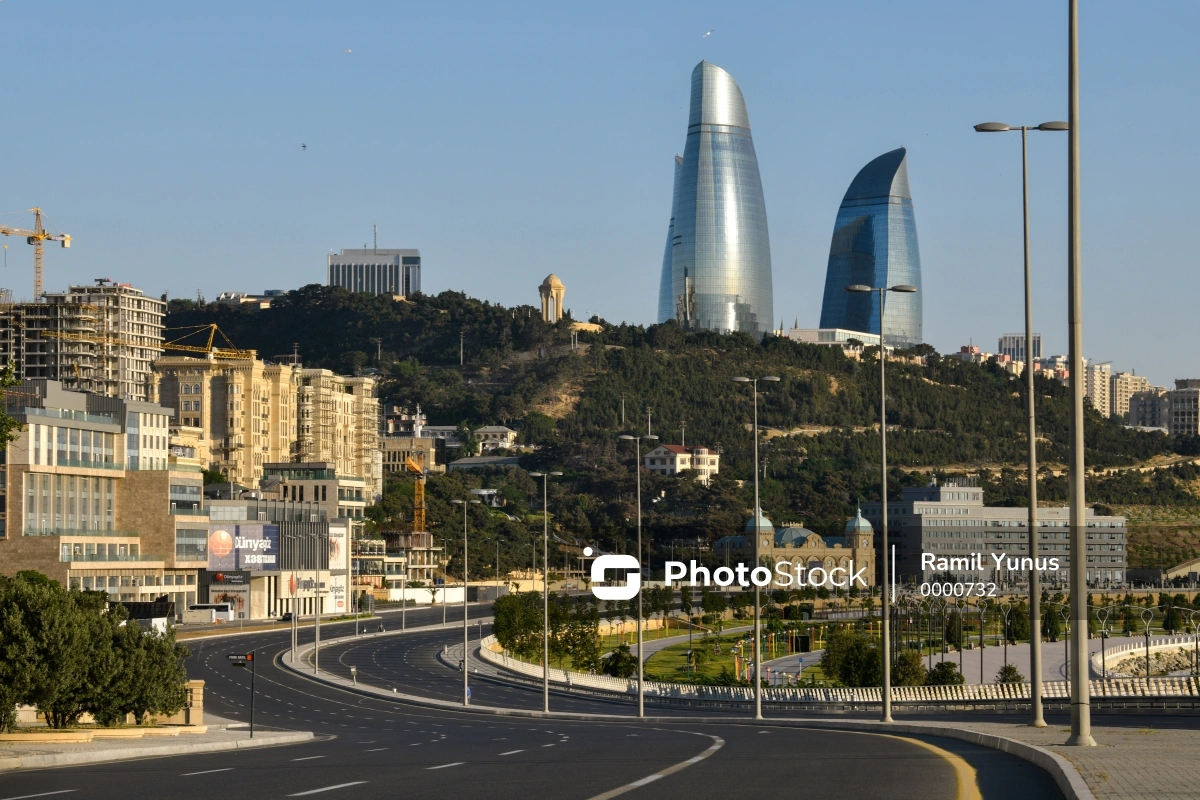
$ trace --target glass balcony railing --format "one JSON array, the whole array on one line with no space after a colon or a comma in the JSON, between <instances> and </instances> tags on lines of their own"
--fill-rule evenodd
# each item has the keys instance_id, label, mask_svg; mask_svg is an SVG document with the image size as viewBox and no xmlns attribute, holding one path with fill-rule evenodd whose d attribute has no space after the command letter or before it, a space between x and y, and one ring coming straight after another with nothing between
<instances>
[{"instance_id":1,"label":"glass balcony railing","mask_svg":"<svg viewBox=\"0 0 1200 800\"><path fill-rule=\"evenodd\" d=\"M124 468L123 464L108 462L58 458L55 466L73 468L120 470Z\"/></svg>"},{"instance_id":2,"label":"glass balcony railing","mask_svg":"<svg viewBox=\"0 0 1200 800\"><path fill-rule=\"evenodd\" d=\"M112 415L104 414L91 414L81 411L76 411L64 409L50 409L27 407L23 410L26 415L40 416L96 423L115 425L116 421Z\"/></svg>"},{"instance_id":3,"label":"glass balcony railing","mask_svg":"<svg viewBox=\"0 0 1200 800\"><path fill-rule=\"evenodd\" d=\"M52 528L34 529L26 528L24 536L55 537L94 537L98 536L113 537L137 537L141 535L137 532L121 530L83 529L69 528Z\"/></svg>"},{"instance_id":4,"label":"glass balcony railing","mask_svg":"<svg viewBox=\"0 0 1200 800\"><path fill-rule=\"evenodd\" d=\"M169 512L173 515L202 516L207 516L209 512L202 508L172 508Z\"/></svg>"},{"instance_id":5,"label":"glass balcony railing","mask_svg":"<svg viewBox=\"0 0 1200 800\"><path fill-rule=\"evenodd\" d=\"M93 554L86 554L66 553L60 555L60 562L164 562L164 557L153 555L125 555Z\"/></svg>"}]
</instances>

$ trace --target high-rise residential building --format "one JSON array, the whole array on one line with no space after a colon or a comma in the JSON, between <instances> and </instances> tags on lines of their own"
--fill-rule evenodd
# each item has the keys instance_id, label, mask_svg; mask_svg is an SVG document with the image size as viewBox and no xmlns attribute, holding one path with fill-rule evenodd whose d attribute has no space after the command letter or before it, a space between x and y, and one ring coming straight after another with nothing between
<instances>
[{"instance_id":1,"label":"high-rise residential building","mask_svg":"<svg viewBox=\"0 0 1200 800\"><path fill-rule=\"evenodd\" d=\"M771 260L765 202L746 106L740 88L728 72L704 60L692 72L689 123L683 157L677 156L668 245L660 283L659 322L675 319L686 328L724 332L743 331L760 338L772 329L773 307Z\"/></svg>"},{"instance_id":2,"label":"high-rise residential building","mask_svg":"<svg viewBox=\"0 0 1200 800\"><path fill-rule=\"evenodd\" d=\"M421 257L418 249L388 249L365 248L361 249L342 249L339 254L327 255L328 285L342 287L352 292L409 296L421 292Z\"/></svg>"},{"instance_id":3,"label":"high-rise residential building","mask_svg":"<svg viewBox=\"0 0 1200 800\"><path fill-rule=\"evenodd\" d=\"M1025 334L1008 333L1000 336L997 354L1009 356L1014 361L1023 362L1027 361L1025 349ZM1034 332L1033 337L1032 357L1039 360L1042 356L1042 335Z\"/></svg>"},{"instance_id":4,"label":"high-rise residential building","mask_svg":"<svg viewBox=\"0 0 1200 800\"><path fill-rule=\"evenodd\" d=\"M365 479L369 503L382 493L382 458L379 446L380 406L375 393L375 380L368 377L344 377L324 369L300 369L298 375L298 434L294 460L302 462L327 462L333 464L338 475Z\"/></svg>"},{"instance_id":5,"label":"high-rise residential building","mask_svg":"<svg viewBox=\"0 0 1200 800\"><path fill-rule=\"evenodd\" d=\"M847 190L837 214L830 251L819 327L823 329L843 329L880 334L879 299L874 293L849 293L845 287L856 284L883 287L908 284L919 288L915 293L885 293L885 328L882 333L886 345L908 347L922 342L922 306L920 258L912 199L908 179L906 150L902 147L877 157L860 170Z\"/></svg>"},{"instance_id":6,"label":"high-rise residential building","mask_svg":"<svg viewBox=\"0 0 1200 800\"><path fill-rule=\"evenodd\" d=\"M1110 416L1111 410L1111 402L1110 395L1112 376L1110 362L1101 363L1089 361L1085 367L1085 381L1084 390L1085 398L1100 415L1106 417Z\"/></svg>"},{"instance_id":7,"label":"high-rise residential building","mask_svg":"<svg viewBox=\"0 0 1200 800\"><path fill-rule=\"evenodd\" d=\"M56 380L28 379L4 395L5 412L23 425L0 459L0 573L11 575L22 570L35 570L71 588L106 592L113 601L152 601L163 594L176 603L176 613L197 600L197 574L205 568L208 519L202 508L200 462L188 448L178 446L170 432L172 409L153 404L66 390Z\"/></svg>"},{"instance_id":8,"label":"high-rise residential building","mask_svg":"<svg viewBox=\"0 0 1200 800\"><path fill-rule=\"evenodd\" d=\"M1131 398L1138 392L1148 391L1151 387L1148 378L1131 373L1123 372L1112 373L1110 388L1110 401L1111 415L1124 418L1129 415Z\"/></svg>"},{"instance_id":9,"label":"high-rise residential building","mask_svg":"<svg viewBox=\"0 0 1200 800\"><path fill-rule=\"evenodd\" d=\"M150 403L154 399L153 361L163 352L163 320L166 304L163 300L146 297L140 289L99 278L94 285L72 286L64 293L48 293L37 303L0 304L0 363L12 363L16 378L58 380L68 389Z\"/></svg>"},{"instance_id":10,"label":"high-rise residential building","mask_svg":"<svg viewBox=\"0 0 1200 800\"><path fill-rule=\"evenodd\" d=\"M224 473L230 482L253 487L263 475L263 464L294 460L296 453L298 422L297 398L298 376L294 367L284 364L270 364L256 358L237 359L213 357L165 356L155 363L160 403L174 409L178 425L196 429L201 456L207 466Z\"/></svg>"}]
</instances>

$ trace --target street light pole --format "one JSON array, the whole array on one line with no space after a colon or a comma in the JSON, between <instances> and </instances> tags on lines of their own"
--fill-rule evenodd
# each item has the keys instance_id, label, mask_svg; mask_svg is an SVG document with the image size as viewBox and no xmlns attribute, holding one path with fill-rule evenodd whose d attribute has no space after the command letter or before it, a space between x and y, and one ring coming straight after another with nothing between
<instances>
[{"instance_id":1,"label":"street light pole","mask_svg":"<svg viewBox=\"0 0 1200 800\"><path fill-rule=\"evenodd\" d=\"M463 691L462 702L464 706L469 705L469 637L468 610L468 559L467 512L469 504L479 504L479 500L461 500L455 499L450 502L462 505L464 513L463 542L463 639L464 649L462 662L463 678ZM444 595L443 602L445 612L446 599Z\"/></svg>"},{"instance_id":2,"label":"street light pole","mask_svg":"<svg viewBox=\"0 0 1200 800\"><path fill-rule=\"evenodd\" d=\"M643 436L620 435L621 440L634 440L636 444L636 452L637 520L637 558L639 565L639 579L642 566L642 521L641 498L641 480L640 476L642 463L640 452L640 443L643 438L652 441L657 441L658 437L649 433ZM642 592L639 590L637 597L637 649L638 718L644 717L643 623L643 603Z\"/></svg>"},{"instance_id":3,"label":"street light pole","mask_svg":"<svg viewBox=\"0 0 1200 800\"><path fill-rule=\"evenodd\" d=\"M549 713L549 702L548 607L548 493L547 484L550 476L561 476L562 472L549 472L547 473L530 473L531 477L541 477L543 482L543 512L544 528L543 551L543 713Z\"/></svg>"},{"instance_id":4,"label":"street light pole","mask_svg":"<svg viewBox=\"0 0 1200 800\"><path fill-rule=\"evenodd\" d=\"M761 511L759 485L758 429L757 406L757 379L734 377L735 382L747 382L752 385L753 401L753 428L754 494L753 544L750 550L754 559L751 575L758 566L760 557L759 544ZM755 719L762 719L761 682L761 651L762 647L761 632L761 588L754 582L754 659ZM764 376L760 380L776 382L780 380L777 376Z\"/></svg>"},{"instance_id":5,"label":"street light pole","mask_svg":"<svg viewBox=\"0 0 1200 800\"><path fill-rule=\"evenodd\" d=\"M858 284L845 287L847 291L856 293L877 292L879 296L879 349L880 371L881 493L881 565L882 569L881 596L881 637L882 641L881 722L891 722L891 657L890 624L891 603L890 592L890 560L888 538L888 497L886 431L886 382L885 313L885 293L889 291L900 293L912 293L917 291L917 286L902 284L893 286L873 287Z\"/></svg>"},{"instance_id":6,"label":"street light pole","mask_svg":"<svg viewBox=\"0 0 1200 800\"><path fill-rule=\"evenodd\" d=\"M1083 384L1081 227L1079 154L1079 97L1078 0L1068 0L1069 19L1068 120L1069 125L1068 174L1068 191L1069 343L1071 408L1069 489L1070 493L1070 580L1071 608L1073 612L1071 689L1072 718L1069 745L1096 746L1091 733L1088 663L1087 568Z\"/></svg>"},{"instance_id":7,"label":"street light pole","mask_svg":"<svg viewBox=\"0 0 1200 800\"><path fill-rule=\"evenodd\" d=\"M1036 416L1033 338L1029 213L1028 164L1027 134L1029 130L1050 131L1065 131L1069 126L1064 122L1047 122L1039 125L1014 127L1001 123L983 123L974 127L977 132L1004 132L1020 129L1022 140L1022 181L1025 329L1024 356L1027 399L1028 500L1028 544L1030 554L1034 561L1029 577L1030 655L1031 708L1030 727L1045 727L1042 704L1042 662L1040 620L1040 575L1036 561L1040 549L1037 504L1037 479Z\"/></svg>"}]
</instances>

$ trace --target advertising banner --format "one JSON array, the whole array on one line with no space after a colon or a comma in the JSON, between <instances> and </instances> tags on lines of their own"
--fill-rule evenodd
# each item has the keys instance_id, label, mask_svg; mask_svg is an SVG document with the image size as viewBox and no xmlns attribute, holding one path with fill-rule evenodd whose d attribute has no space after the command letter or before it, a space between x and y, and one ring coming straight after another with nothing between
<instances>
[{"instance_id":1,"label":"advertising banner","mask_svg":"<svg viewBox=\"0 0 1200 800\"><path fill-rule=\"evenodd\" d=\"M279 526L269 524L226 524L210 524L208 531L208 571L232 570L279 571Z\"/></svg>"},{"instance_id":2,"label":"advertising banner","mask_svg":"<svg viewBox=\"0 0 1200 800\"><path fill-rule=\"evenodd\" d=\"M347 528L342 525L330 524L329 528L328 551L328 567L331 572L345 572L347 565Z\"/></svg>"},{"instance_id":3,"label":"advertising banner","mask_svg":"<svg viewBox=\"0 0 1200 800\"><path fill-rule=\"evenodd\" d=\"M248 582L244 585L211 584L209 588L209 603L229 603L235 619L249 619L250 597L250 586Z\"/></svg>"},{"instance_id":4,"label":"advertising banner","mask_svg":"<svg viewBox=\"0 0 1200 800\"><path fill-rule=\"evenodd\" d=\"M329 597L330 598L325 607L326 612L331 613L345 613L347 606L347 600L345 578L345 574L334 574L329 576L328 583Z\"/></svg>"}]
</instances>

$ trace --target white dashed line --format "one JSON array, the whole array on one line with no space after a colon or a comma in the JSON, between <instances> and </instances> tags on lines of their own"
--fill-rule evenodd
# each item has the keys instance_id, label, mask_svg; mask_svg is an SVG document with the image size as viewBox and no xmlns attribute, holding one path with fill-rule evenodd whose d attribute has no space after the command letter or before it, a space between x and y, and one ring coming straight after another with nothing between
<instances>
[{"instance_id":1,"label":"white dashed line","mask_svg":"<svg viewBox=\"0 0 1200 800\"><path fill-rule=\"evenodd\" d=\"M293 759L291 761L300 761L311 760L318 759L326 757L322 755L313 756Z\"/></svg>"},{"instance_id":2,"label":"white dashed line","mask_svg":"<svg viewBox=\"0 0 1200 800\"><path fill-rule=\"evenodd\" d=\"M208 774L229 771L233 769L232 767L228 768L224 768L201 771L195 772L185 773L180 776L190 776Z\"/></svg>"},{"instance_id":3,"label":"white dashed line","mask_svg":"<svg viewBox=\"0 0 1200 800\"><path fill-rule=\"evenodd\" d=\"M436 770L461 765L467 762L451 762L451 763L430 767L427 768L427 770Z\"/></svg>"},{"instance_id":4,"label":"white dashed line","mask_svg":"<svg viewBox=\"0 0 1200 800\"><path fill-rule=\"evenodd\" d=\"M306 791L289 795L287 797L294 797L310 795L314 794L362 784L366 783L366 781L356 781Z\"/></svg>"},{"instance_id":5,"label":"white dashed line","mask_svg":"<svg viewBox=\"0 0 1200 800\"><path fill-rule=\"evenodd\" d=\"M525 751L522 749L517 749L519 750L514 750L498 754L501 756L505 756L520 753Z\"/></svg>"}]
</instances>

